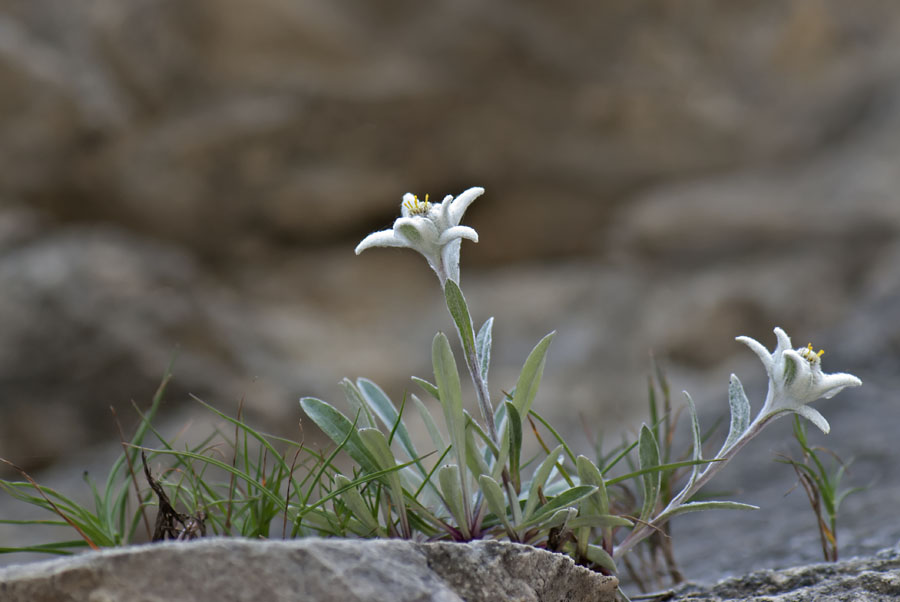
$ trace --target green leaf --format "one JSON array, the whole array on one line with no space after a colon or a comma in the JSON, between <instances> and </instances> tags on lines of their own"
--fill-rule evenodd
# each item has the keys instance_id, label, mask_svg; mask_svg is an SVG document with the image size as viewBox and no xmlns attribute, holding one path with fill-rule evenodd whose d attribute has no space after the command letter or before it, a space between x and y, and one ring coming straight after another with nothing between
<instances>
[{"instance_id":1,"label":"green leaf","mask_svg":"<svg viewBox=\"0 0 900 602\"><path fill-rule=\"evenodd\" d=\"M736 502L726 501L703 501L701 502L692 502L684 504L674 509L666 514L666 518L669 519L675 516L692 512L708 510L723 510L727 509L746 510L759 510L758 506Z\"/></svg>"},{"instance_id":2,"label":"green leaf","mask_svg":"<svg viewBox=\"0 0 900 602\"><path fill-rule=\"evenodd\" d=\"M658 467L660 463L658 444L650 428L646 424L642 426L639 438L638 450L639 456L639 466L642 471ZM641 521L648 520L657 505L660 492L661 476L661 471L654 471L642 474L643 498L643 505L640 517Z\"/></svg>"},{"instance_id":3,"label":"green leaf","mask_svg":"<svg viewBox=\"0 0 900 602\"><path fill-rule=\"evenodd\" d=\"M410 459L419 457L406 426L400 417L396 408L393 403L383 390L370 380L360 377L357 381L357 385L367 405L383 423L389 429L396 429L395 433L405 451Z\"/></svg>"},{"instance_id":4,"label":"green leaf","mask_svg":"<svg viewBox=\"0 0 900 602\"><path fill-rule=\"evenodd\" d=\"M463 524L468 529L468 519L470 511L466 481L466 474L462 472L467 465L466 434L466 417L463 409L459 375L454 357L447 336L439 332L433 339L432 357L436 381L453 451L458 469L460 492L463 508ZM447 282L452 283L452 279Z\"/></svg>"},{"instance_id":5,"label":"green leaf","mask_svg":"<svg viewBox=\"0 0 900 602\"><path fill-rule=\"evenodd\" d=\"M492 333L492 327L494 318L490 317L483 325L477 334L475 342L476 356L481 368L481 374L485 383L487 383L491 357Z\"/></svg>"},{"instance_id":6,"label":"green leaf","mask_svg":"<svg viewBox=\"0 0 900 602\"><path fill-rule=\"evenodd\" d=\"M693 444L692 461L699 462L702 458L702 437L698 418L695 405L690 395L685 391L684 393L686 397L691 421L691 428ZM701 464L695 464L692 469L691 475L687 484L684 489L684 491L690 490L699 474Z\"/></svg>"},{"instance_id":7,"label":"green leaf","mask_svg":"<svg viewBox=\"0 0 900 602\"><path fill-rule=\"evenodd\" d=\"M509 429L503 429L502 434L501 432L499 445L500 445L499 453L494 463L492 473L492 477L495 479L500 478L503 470L506 466L510 456L510 449L511 445Z\"/></svg>"},{"instance_id":8,"label":"green leaf","mask_svg":"<svg viewBox=\"0 0 900 602\"><path fill-rule=\"evenodd\" d=\"M476 478L484 474L491 474L491 470L485 461L476 444L475 435L476 429L471 427L475 425L470 416L466 413L467 420L470 428L466 428L465 440L466 438L466 451L467 465L471 474Z\"/></svg>"},{"instance_id":9,"label":"green leaf","mask_svg":"<svg viewBox=\"0 0 900 602\"><path fill-rule=\"evenodd\" d=\"M596 545L591 544L587 546L587 555L588 560L614 574L618 574L618 570L612 557L601 547Z\"/></svg>"},{"instance_id":10,"label":"green leaf","mask_svg":"<svg viewBox=\"0 0 900 602\"><path fill-rule=\"evenodd\" d=\"M438 400L440 399L438 388L433 384L426 380L414 376L410 378L423 389L423 390L434 398Z\"/></svg>"},{"instance_id":11,"label":"green leaf","mask_svg":"<svg viewBox=\"0 0 900 602\"><path fill-rule=\"evenodd\" d=\"M509 458L510 476L516 492L521 491L521 479L520 470L521 450L523 442L522 426L520 414L512 403L507 401L505 404L507 415L507 421L502 438L509 437Z\"/></svg>"},{"instance_id":12,"label":"green leaf","mask_svg":"<svg viewBox=\"0 0 900 602\"><path fill-rule=\"evenodd\" d=\"M444 286L444 290L447 306L453 320L457 327L464 350L467 356L472 358L476 357L475 338L473 326L465 299L457 283L448 278Z\"/></svg>"},{"instance_id":13,"label":"green leaf","mask_svg":"<svg viewBox=\"0 0 900 602\"><path fill-rule=\"evenodd\" d=\"M346 440L345 447L349 455L367 472L378 472L377 463L360 439L353 424L340 412L327 403L316 398L305 397L300 400L301 407L310 418L332 441L339 445Z\"/></svg>"},{"instance_id":14,"label":"green leaf","mask_svg":"<svg viewBox=\"0 0 900 602\"><path fill-rule=\"evenodd\" d=\"M729 432L725 442L719 455L733 445L746 430L749 425L751 410L749 401L744 391L742 384L736 375L732 374L730 378L729 389L729 402L731 415Z\"/></svg>"},{"instance_id":15,"label":"green leaf","mask_svg":"<svg viewBox=\"0 0 900 602\"><path fill-rule=\"evenodd\" d=\"M363 428L358 431L359 437L365 447L376 462L379 470L387 469L396 466L396 461L391 451L386 438L380 430L375 428ZM391 477L396 477L396 473L391 473L385 481L385 484L390 484Z\"/></svg>"},{"instance_id":16,"label":"green leaf","mask_svg":"<svg viewBox=\"0 0 900 602\"><path fill-rule=\"evenodd\" d=\"M465 429L466 421L463 409L460 381L456 363L447 336L439 332L433 339L432 357L436 383L439 390L440 399L445 419L457 465L466 467ZM452 279L447 282L452 283Z\"/></svg>"},{"instance_id":17,"label":"green leaf","mask_svg":"<svg viewBox=\"0 0 900 602\"><path fill-rule=\"evenodd\" d=\"M379 469L384 470L394 468L397 464L385 436L380 430L373 428L365 428L358 431L360 439L377 462ZM411 536L404 501L403 485L398 471L392 471L387 474L383 480L388 486L401 523L402 532L405 538Z\"/></svg>"},{"instance_id":18,"label":"green leaf","mask_svg":"<svg viewBox=\"0 0 900 602\"><path fill-rule=\"evenodd\" d=\"M575 529L585 527L609 528L614 527L629 527L633 526L633 522L623 517L614 515L605 514L601 515L594 515L580 516L568 522L568 528Z\"/></svg>"},{"instance_id":19,"label":"green leaf","mask_svg":"<svg viewBox=\"0 0 900 602\"><path fill-rule=\"evenodd\" d=\"M295 519L295 525L299 525L299 521L303 520L304 517L313 512L333 499L345 493L346 489L340 487L331 491L311 504L307 505L305 503L296 508L297 513ZM346 487L357 487L371 481L375 481L380 480L389 473L402 470L414 463L414 461L410 461L384 470L376 471L370 474L364 475L350 482ZM184 454L180 452L164 450L156 453ZM204 456L198 456L217 466L223 463L212 462ZM297 530L295 529L292 536L296 537Z\"/></svg>"},{"instance_id":20,"label":"green leaf","mask_svg":"<svg viewBox=\"0 0 900 602\"><path fill-rule=\"evenodd\" d=\"M369 533L379 536L384 536L386 534L373 515L371 510L366 504L359 491L356 487L350 486L351 482L348 478L338 473L335 477L335 483L338 488L347 488L339 497L350 510L354 518L358 520Z\"/></svg>"},{"instance_id":21,"label":"green leaf","mask_svg":"<svg viewBox=\"0 0 900 602\"><path fill-rule=\"evenodd\" d=\"M431 413L424 404L414 393L411 397L421 416L428 432L436 449L440 451L445 449L445 443Z\"/></svg>"},{"instance_id":22,"label":"green leaf","mask_svg":"<svg viewBox=\"0 0 900 602\"><path fill-rule=\"evenodd\" d=\"M482 460L486 462L488 458L496 458L500 456L500 451L496 444L491 439L481 426L471 415L468 411L464 410L464 414L466 418L466 429L474 431L473 435L477 435L482 441L486 447L483 452L477 455L483 456ZM470 435L467 432L467 437Z\"/></svg>"},{"instance_id":23,"label":"green leaf","mask_svg":"<svg viewBox=\"0 0 900 602\"><path fill-rule=\"evenodd\" d=\"M581 484L597 486L597 491L587 500L591 503L592 514L601 515L606 515L609 511L609 500L603 477L596 465L583 455L579 455L576 460L576 468Z\"/></svg>"},{"instance_id":24,"label":"green leaf","mask_svg":"<svg viewBox=\"0 0 900 602\"><path fill-rule=\"evenodd\" d=\"M577 509L572 507L566 507L555 511L547 520L543 521L540 526L541 530L567 526L571 519L573 519L577 514Z\"/></svg>"},{"instance_id":25,"label":"green leaf","mask_svg":"<svg viewBox=\"0 0 900 602\"><path fill-rule=\"evenodd\" d=\"M455 465L444 465L438 472L438 478L440 486L444 499L449 511L456 521L458 526L466 538L470 538L471 534L469 529L465 504L464 493L460 487L461 479L459 467Z\"/></svg>"},{"instance_id":26,"label":"green leaf","mask_svg":"<svg viewBox=\"0 0 900 602\"><path fill-rule=\"evenodd\" d=\"M526 527L538 524L548 518L562 508L568 508L573 506L578 502L596 491L596 487L587 485L581 485L568 489L542 506L530 517L527 511L527 504L524 520L520 527Z\"/></svg>"},{"instance_id":27,"label":"green leaf","mask_svg":"<svg viewBox=\"0 0 900 602\"><path fill-rule=\"evenodd\" d=\"M479 478L480 487L488 506L488 509L501 521L508 532L514 531L508 521L507 504L501 488L497 481L487 475L481 475Z\"/></svg>"},{"instance_id":28,"label":"green leaf","mask_svg":"<svg viewBox=\"0 0 900 602\"><path fill-rule=\"evenodd\" d=\"M556 332L551 332L542 339L534 348L529 355L524 364L518 380L512 402L521 417L527 416L531 408L542 378L547 351Z\"/></svg>"},{"instance_id":29,"label":"green leaf","mask_svg":"<svg viewBox=\"0 0 900 602\"><path fill-rule=\"evenodd\" d=\"M538 489L543 489L552 471L559 459L560 454L562 450L562 444L553 449L538 468L535 473L530 486L523 515L523 519L528 522L536 508L539 502Z\"/></svg>"},{"instance_id":30,"label":"green leaf","mask_svg":"<svg viewBox=\"0 0 900 602\"><path fill-rule=\"evenodd\" d=\"M343 390L353 415L358 415L357 428L368 428L375 427L374 417L366 404L360 391L354 383L345 377L339 384Z\"/></svg>"}]
</instances>

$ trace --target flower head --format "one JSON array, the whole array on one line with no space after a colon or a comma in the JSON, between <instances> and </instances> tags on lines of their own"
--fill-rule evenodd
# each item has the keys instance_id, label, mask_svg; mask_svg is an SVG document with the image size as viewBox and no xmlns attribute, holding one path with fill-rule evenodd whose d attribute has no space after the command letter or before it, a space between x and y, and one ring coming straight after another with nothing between
<instances>
[{"instance_id":1,"label":"flower head","mask_svg":"<svg viewBox=\"0 0 900 602\"><path fill-rule=\"evenodd\" d=\"M478 242L478 234L473 228L459 225L465 211L472 202L485 191L482 187L474 187L463 192L455 198L448 194L441 203L431 203L426 195L424 202L411 193L404 194L401 206L401 216L395 222L392 229L375 232L363 239L355 249L356 255L371 247L405 247L413 249L424 256L443 284L449 279L459 282L459 257L461 242L463 238Z\"/></svg>"},{"instance_id":2,"label":"flower head","mask_svg":"<svg viewBox=\"0 0 900 602\"><path fill-rule=\"evenodd\" d=\"M825 433L829 433L830 427L826 419L817 411L806 405L820 398L831 398L846 387L862 385L861 380L853 375L845 373L825 374L821 367L821 357L825 351L815 352L811 344L804 348L792 349L790 338L782 329L776 327L777 346L772 353L756 340L745 336L736 337L738 341L745 343L761 360L766 370L769 380L768 395L759 416L761 420L785 412L794 412L808 419Z\"/></svg>"}]
</instances>

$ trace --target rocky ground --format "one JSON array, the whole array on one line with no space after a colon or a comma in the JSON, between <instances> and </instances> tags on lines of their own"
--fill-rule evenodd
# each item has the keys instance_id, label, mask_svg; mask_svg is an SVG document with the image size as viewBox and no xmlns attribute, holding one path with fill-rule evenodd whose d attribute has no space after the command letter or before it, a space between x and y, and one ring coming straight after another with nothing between
<instances>
[{"instance_id":1,"label":"rocky ground","mask_svg":"<svg viewBox=\"0 0 900 602\"><path fill-rule=\"evenodd\" d=\"M765 392L761 365L733 336L746 333L772 346L774 325L825 350L824 369L857 373L866 385L820 405L834 428L826 443L843 457L856 457L848 481L870 489L848 500L838 535L847 553L874 551L900 539L890 512L899 482L891 445L898 417L897 367L900 356L900 154L897 32L900 14L891 3L829 1L748 6L702 2L679 11L651 2L569 2L565 11L535 2L439 2L429 7L397 0L384 9L308 1L148 1L32 2L1 0L0 24L0 202L0 453L53 482L79 488L81 475L116 437L108 406L127 418L130 399L145 405L174 354L176 375L163 419L174 431L198 416L190 392L229 410L245 397L248 418L267 429L296 435L301 394L338 400L340 377L366 375L400 398L411 374L428 375L430 340L436 330L451 328L432 274L413 254L375 249L356 259L351 250L368 231L391 224L403 192L457 193L476 184L488 189L466 215L482 241L464 245L462 285L477 321L496 315L491 391L508 390L527 351L546 331L557 330L538 406L586 449L583 427L612 436L644 418L649 353L666 363L674 390L691 390L708 425L724 411L728 373L738 372L757 406ZM771 462L776 452L790 452L787 420L745 451L718 486L765 508L760 514L686 517L676 525L676 546L687 576L699 579L814 560L819 553L810 512L788 469ZM21 510L0 497L0 516L16 516ZM0 530L0 546L20 537Z\"/></svg>"},{"instance_id":2,"label":"rocky ground","mask_svg":"<svg viewBox=\"0 0 900 602\"><path fill-rule=\"evenodd\" d=\"M318 602L371 602L384 599L406 602L490 602L497 600L515 600L523 602L615 602L617 580L583 569L567 557L522 545L497 542L477 542L467 546L448 542L422 543L390 539L359 541L310 538L286 542L219 539L173 542L114 550L48 563L15 566L0 570L0 590L6 602L50 602L61 599L100 599L116 602L173 599L180 602L265 600L280 602L311 600Z\"/></svg>"},{"instance_id":3,"label":"rocky ground","mask_svg":"<svg viewBox=\"0 0 900 602\"><path fill-rule=\"evenodd\" d=\"M776 571L764 570L725 580L708 587L687 584L656 599L684 602L721 602L727 600L740 600L748 602L843 602L860 600L884 602L895 600L900 593L900 579L897 574L900 567L900 550L895 548L884 550L873 556L826 564L819 564Z\"/></svg>"}]
</instances>

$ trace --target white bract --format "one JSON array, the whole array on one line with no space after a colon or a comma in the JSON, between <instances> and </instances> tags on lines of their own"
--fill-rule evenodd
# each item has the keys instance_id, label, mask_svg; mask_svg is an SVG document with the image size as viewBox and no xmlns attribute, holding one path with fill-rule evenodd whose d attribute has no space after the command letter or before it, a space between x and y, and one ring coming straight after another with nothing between
<instances>
[{"instance_id":1,"label":"white bract","mask_svg":"<svg viewBox=\"0 0 900 602\"><path fill-rule=\"evenodd\" d=\"M745 343L760 358L768 374L769 384L766 400L757 420L764 420L785 412L794 412L808 419L825 433L829 433L830 427L826 419L816 410L806 405L820 398L831 398L846 387L862 385L861 380L853 375L845 373L826 374L822 371L821 364L822 351L815 353L810 343L806 348L792 349L790 337L780 328L774 328L778 343L772 354L759 342L749 337L743 336L737 337L738 341Z\"/></svg>"},{"instance_id":2,"label":"white bract","mask_svg":"<svg viewBox=\"0 0 900 602\"><path fill-rule=\"evenodd\" d=\"M472 187L455 198L448 194L441 203L430 203L426 197L425 201L410 193L404 194L401 206L401 217L397 219L391 229L375 232L363 239L355 249L356 255L371 247L407 247L422 254L439 277L442 285L449 279L459 282L459 259L461 242L463 238L478 242L478 233L470 227L459 225L464 213L470 204L485 191L482 187Z\"/></svg>"}]
</instances>

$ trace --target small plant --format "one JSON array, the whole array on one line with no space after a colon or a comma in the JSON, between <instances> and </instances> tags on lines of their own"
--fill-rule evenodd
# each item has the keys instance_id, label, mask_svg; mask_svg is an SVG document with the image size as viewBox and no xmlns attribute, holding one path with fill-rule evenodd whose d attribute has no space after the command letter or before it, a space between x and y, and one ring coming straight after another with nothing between
<instances>
[{"instance_id":1,"label":"small plant","mask_svg":"<svg viewBox=\"0 0 900 602\"><path fill-rule=\"evenodd\" d=\"M653 534L666 535L666 522L682 513L713 509L746 509L752 506L729 501L695 500L694 495L772 420L788 413L800 414L828 433L829 423L808 403L862 383L852 374L823 374L819 355L806 348L794 350L785 331L775 328L778 344L772 353L750 337L737 337L759 356L769 376L769 391L760 412L751 420L751 407L738 378L732 374L729 388L730 428L724 444L712 458L703 458L703 439L692 399L686 394L693 444L690 456L679 460L672 458L671 437L673 420L667 391L663 416L652 416L653 424L643 426L636 441L624 445L608 462L575 455L570 447L533 407L553 332L542 339L527 358L514 390L498 399L496 409L488 389L493 318L488 318L476 333L459 281L459 257L462 238L478 242L475 230L459 225L464 211L484 190L476 187L436 204L407 193L392 229L372 233L357 246L356 253L378 246L410 248L422 254L438 276L476 394L481 421L464 409L455 358L447 337L441 332L434 337L432 355L435 383L416 377L415 382L441 405L449 440L446 444L425 404L415 394L410 397L428 428L439 461L429 469L411 445L403 414L384 393L369 381L345 382L345 392L355 419L346 417L328 403L309 397L300 401L305 412L336 443L353 442L346 448L363 472L399 465L393 451L413 466L391 475L389 482L393 512L384 513L385 527L405 534L413 514L433 527L424 534L465 540L492 535L567 552L580 562L606 572L617 572L616 561ZM524 421L537 421L553 436L555 448L544 445L544 455L524 464L521 457ZM612 477L612 471L624 459L631 461L636 451L636 465L627 473ZM636 486L612 488L628 481ZM525 474L525 464L536 466Z\"/></svg>"},{"instance_id":2,"label":"small plant","mask_svg":"<svg viewBox=\"0 0 900 602\"><path fill-rule=\"evenodd\" d=\"M668 522L678 515L703 510L756 508L739 502L702 499L696 495L742 448L776 418L790 413L805 417L827 434L828 421L807 404L862 382L852 374L824 374L819 355L807 348L793 349L787 333L775 327L777 345L772 353L756 340L738 336L761 360L769 378L768 394L755 418L738 377L732 374L729 387L730 428L723 444L711 457L703 451L709 435L702 433L692 398L684 393L692 444L684 454L672 448L678 413L673 411L668 385L659 368L650 383L650 423L606 452L598 443L593 458L577 453L535 407L553 332L540 339L525 359L517 380L507 393L491 394L489 380L494 317L487 318L477 330L460 285L460 251L462 239L478 242L476 230L459 224L466 210L484 189L473 188L436 204L408 193L402 198L401 215L390 229L371 234L356 247L356 253L375 247L407 247L420 253L437 275L476 397L472 406L464 401L455 352L447 335L438 331L431 344L433 380L412 377L419 389L441 407L437 418L417 393L405 394L398 404L373 382L364 378L341 381L349 415L323 400L306 396L299 401L304 412L335 445L325 454L291 441L261 434L241 421L203 404L233 428L232 434L219 430L197 447L179 450L153 429L150 422L160 402L157 398L111 473L104 492L95 494L95 509L90 511L31 481L0 483L13 496L51 511L78 531L82 540L44 546L41 551L61 553L78 546L118 545L132 541L141 519L151 535L150 520L142 517L150 503L165 509L163 531L176 539L203 532L261 537L323 535L465 541L490 537L529 544L570 555L579 563L607 574L618 574L620 559L641 584L640 572L628 554L641 544L638 562L680 581L669 537ZM139 486L139 453L148 452L151 465L170 457L170 466L145 470L147 486ZM420 449L413 441L413 416L423 423L430 442ZM836 481L815 481L825 473L797 467L822 493ZM339 470L334 459L344 451L354 462L349 470ZM528 457L524 443L532 435L540 450ZM841 497L822 496L823 506L836 510ZM148 447L143 439L150 432L159 440L157 448ZM129 497L137 502L135 513L126 512ZM811 449L810 461L821 466Z\"/></svg>"},{"instance_id":3,"label":"small plant","mask_svg":"<svg viewBox=\"0 0 900 602\"><path fill-rule=\"evenodd\" d=\"M807 495L817 523L823 555L826 561L838 561L838 546L836 526L839 509L842 502L848 495L865 490L861 487L842 489L840 485L845 474L846 466L837 455L823 447L810 445L805 424L795 416L793 427L794 436L802 451L802 460L798 461L790 457L783 457L780 462L791 465L797 474L798 480ZM831 456L833 469L829 471L825 465L824 455Z\"/></svg>"}]
</instances>

